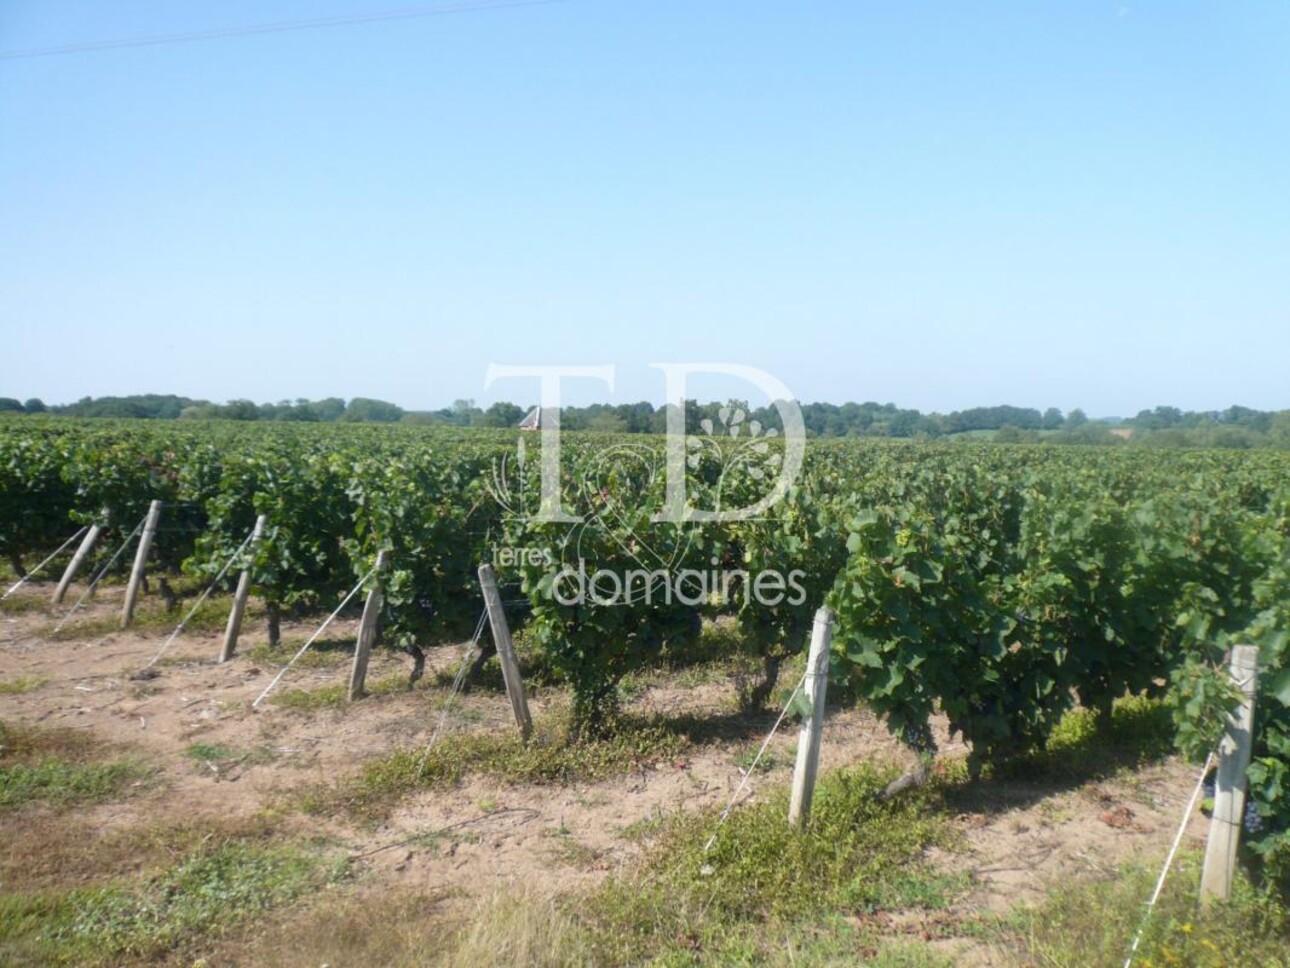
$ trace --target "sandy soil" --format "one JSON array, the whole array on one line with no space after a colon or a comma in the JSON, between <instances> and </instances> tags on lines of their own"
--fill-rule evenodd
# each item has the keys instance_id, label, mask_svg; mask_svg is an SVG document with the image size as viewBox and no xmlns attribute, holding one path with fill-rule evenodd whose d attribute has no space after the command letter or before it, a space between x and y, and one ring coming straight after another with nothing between
<instances>
[{"instance_id":1,"label":"sandy soil","mask_svg":"<svg viewBox=\"0 0 1290 968\"><path fill-rule=\"evenodd\" d=\"M138 796L87 811L86 822L102 829L178 817L253 815L306 785L332 780L395 748L428 741L447 687L371 697L341 709L297 712L268 703L256 711L250 705L278 670L245 655L265 633L253 625L244 631L242 654L223 666L214 662L221 635L187 632L173 644L151 680L132 679L161 646L170 630L102 631L119 606L119 591L105 590L77 623L98 623L93 634L50 637L58 615L38 603L49 591L41 586L20 593L20 609L0 612L0 682L34 676L48 681L28 693L0 696L0 720L84 729L134 751L158 772ZM743 778L738 761L756 749L774 718L733 716L733 684L720 680L685 686L674 676L647 687L633 701L633 709L722 717L721 738L698 744L680 760L601 783L513 787L487 778L470 778L454 789L411 796L374 830L336 818L322 822L379 885L468 898L506 884L557 893L594 883L631 859L637 843L623 830L665 812L723 805ZM940 859L951 869L971 871L973 888L947 917L1039 900L1047 886L1077 875L1105 877L1130 857L1163 858L1195 779L1194 768L1172 759L1113 781L1067 787L1023 780L991 783L988 795L965 797L957 820L966 847ZM904 762L906 755L871 714L841 710L828 718L822 755L824 770L867 759ZM509 730L509 706L503 693L480 687L459 698L447 723L457 730ZM788 786L796 739L791 726L772 740L770 770L753 775L744 794L749 798ZM279 689L312 688L348 681L348 661L291 669ZM373 657L369 681L407 672L408 659L381 649ZM223 745L238 753L227 761L201 764L184 752L194 742ZM432 649L426 675L456 671L464 646ZM356 621L340 620L325 635L330 642L353 640ZM539 720L558 698L553 691L535 690L532 713ZM284 637L304 641L316 625L284 623ZM949 755L963 752L941 730L941 747ZM311 817L298 820L316 829L320 821ZM443 832L427 845L424 833ZM1198 819L1190 836L1204 834Z\"/></svg>"}]
</instances>

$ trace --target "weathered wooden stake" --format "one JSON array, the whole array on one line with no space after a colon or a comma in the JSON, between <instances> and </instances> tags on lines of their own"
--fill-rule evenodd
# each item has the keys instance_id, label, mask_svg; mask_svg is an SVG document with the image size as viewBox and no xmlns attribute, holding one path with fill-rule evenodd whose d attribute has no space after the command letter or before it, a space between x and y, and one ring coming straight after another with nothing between
<instances>
[{"instance_id":1,"label":"weathered wooden stake","mask_svg":"<svg viewBox=\"0 0 1290 968\"><path fill-rule=\"evenodd\" d=\"M532 731L532 723L522 680L493 568L488 564L483 564L478 569L479 578L484 595L490 624L497 653L514 716L523 740L527 743Z\"/></svg>"},{"instance_id":2,"label":"weathered wooden stake","mask_svg":"<svg viewBox=\"0 0 1290 968\"><path fill-rule=\"evenodd\" d=\"M251 579L251 570L248 566L241 572L235 594L219 659L220 664L229 661L234 655L249 594ZM253 555L261 539L267 523L267 516L261 514L256 520L247 550L247 555Z\"/></svg>"},{"instance_id":3,"label":"weathered wooden stake","mask_svg":"<svg viewBox=\"0 0 1290 968\"><path fill-rule=\"evenodd\" d=\"M1201 901L1203 905L1215 900L1227 900L1230 894L1236 864L1238 843L1245 812L1246 773L1251 759L1254 709L1258 670L1258 650L1256 646L1243 645L1233 647L1229 671L1244 695L1243 703L1229 720L1226 732L1220 744L1213 811L1201 879Z\"/></svg>"},{"instance_id":4,"label":"weathered wooden stake","mask_svg":"<svg viewBox=\"0 0 1290 968\"><path fill-rule=\"evenodd\" d=\"M802 831L808 823L818 768L826 696L832 628L832 615L829 609L822 607L815 614L804 685L805 696L812 705L811 717L803 722L799 735L792 787L789 815L790 826Z\"/></svg>"},{"instance_id":5,"label":"weathered wooden stake","mask_svg":"<svg viewBox=\"0 0 1290 968\"><path fill-rule=\"evenodd\" d=\"M380 551L376 560L374 580L367 596L361 620L351 673L348 697L350 701L356 701L364 695L365 679L371 651L377 636L380 613L383 603L383 575L387 565L386 551Z\"/></svg>"},{"instance_id":6,"label":"weathered wooden stake","mask_svg":"<svg viewBox=\"0 0 1290 968\"><path fill-rule=\"evenodd\" d=\"M154 500L151 503L140 540L126 594L121 617L121 626L124 630L131 624L140 586L144 578L148 555L157 529L163 502Z\"/></svg>"},{"instance_id":7,"label":"weathered wooden stake","mask_svg":"<svg viewBox=\"0 0 1290 968\"><path fill-rule=\"evenodd\" d=\"M52 600L53 604L61 604L70 585L104 530L103 526L94 523L88 530L60 580Z\"/></svg>"}]
</instances>

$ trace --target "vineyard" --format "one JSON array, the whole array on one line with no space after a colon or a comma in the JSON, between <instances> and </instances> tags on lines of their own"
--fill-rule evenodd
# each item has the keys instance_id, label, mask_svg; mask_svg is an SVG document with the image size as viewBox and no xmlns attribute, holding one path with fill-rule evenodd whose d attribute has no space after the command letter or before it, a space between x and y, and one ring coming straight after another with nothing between
<instances>
[{"instance_id":1,"label":"vineyard","mask_svg":"<svg viewBox=\"0 0 1290 968\"><path fill-rule=\"evenodd\" d=\"M558 496L577 523L543 518L540 435L506 431L223 423L168 425L29 417L0 424L0 551L18 579L83 525L103 526L92 569L101 569L158 500L164 509L149 571L231 591L244 567L275 646L284 621L333 610L385 551L380 644L412 654L469 638L482 610L477 568L492 562L510 599L529 663L571 691L569 742L596 742L619 731L624 683L641 670L712 649L712 628L731 630L717 641L750 672L739 696L745 709L785 702L807 711L784 669L799 667L817 608L827 605L836 616L829 675L830 701L870 708L931 773L940 755L933 721L944 716L951 738L966 745L968 778L990 777L1043 752L1068 713L1087 709L1106 730L1125 697L1163 698L1172 711L1177 747L1200 759L1215 746L1237 695L1227 678L1225 656L1234 644L1258 646L1260 671L1253 759L1247 775L1253 815L1246 838L1258 876L1271 885L1290 885L1290 500L1290 456L1280 453L811 441L800 473L780 501L746 521L658 520L668 496L663 439L567 433L562 441ZM783 441L724 412L724 426L702 430L687 449L686 490L694 509L744 508L768 492L783 455ZM609 596L560 594L577 568L619 577ZM268 521L262 538L239 556L259 515Z\"/></svg>"}]
</instances>

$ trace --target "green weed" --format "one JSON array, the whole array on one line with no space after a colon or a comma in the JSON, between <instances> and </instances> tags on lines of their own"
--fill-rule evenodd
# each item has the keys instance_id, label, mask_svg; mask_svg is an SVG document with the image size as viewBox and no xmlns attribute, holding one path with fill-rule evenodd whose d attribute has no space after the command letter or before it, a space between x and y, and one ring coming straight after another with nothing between
<instances>
[{"instance_id":1,"label":"green weed","mask_svg":"<svg viewBox=\"0 0 1290 968\"><path fill-rule=\"evenodd\" d=\"M17 965L120 963L123 958L146 959L231 928L250 915L295 899L338 876L339 868L328 869L318 857L294 847L226 842L190 853L178 866L140 882L121 881L91 888L11 894L0 898L0 962Z\"/></svg>"},{"instance_id":2,"label":"green weed","mask_svg":"<svg viewBox=\"0 0 1290 968\"><path fill-rule=\"evenodd\" d=\"M119 796L131 782L145 774L137 764L127 761L81 765L71 764L58 760L47 760L36 764L0 767L0 809L8 810L36 802L48 803L63 806L104 801Z\"/></svg>"},{"instance_id":3,"label":"green weed","mask_svg":"<svg viewBox=\"0 0 1290 968\"><path fill-rule=\"evenodd\" d=\"M142 765L130 759L104 761L93 758L97 745L92 738L71 730L37 730L0 723L0 810L11 810L33 803L45 803L60 806L99 802L120 796L131 783L147 774Z\"/></svg>"},{"instance_id":4,"label":"green weed","mask_svg":"<svg viewBox=\"0 0 1290 968\"><path fill-rule=\"evenodd\" d=\"M308 812L321 812L340 807L360 815L377 816L384 814L395 800L417 789L450 786L470 774L487 774L512 784L557 784L594 780L646 768L678 754L688 746L688 739L652 723L625 720L613 735L601 739L572 742L569 738L569 719L566 712L536 723L534 735L526 746L512 730L444 736L433 748L412 747L400 750L367 764L358 776L330 790L315 790L306 796L303 806Z\"/></svg>"},{"instance_id":5,"label":"green weed","mask_svg":"<svg viewBox=\"0 0 1290 968\"><path fill-rule=\"evenodd\" d=\"M1019 776L1081 782L1105 777L1163 759L1176 752L1175 731L1168 706L1161 700L1129 696L1115 702L1109 728L1099 728L1096 711L1080 708L1068 712L1056 726L1044 750L997 767L994 772L996 776Z\"/></svg>"},{"instance_id":6,"label":"green weed","mask_svg":"<svg viewBox=\"0 0 1290 968\"><path fill-rule=\"evenodd\" d=\"M1123 964L1138 928L1145 925L1135 964L1144 968L1175 966L1191 968L1221 968L1236 963L1272 967L1290 965L1290 916L1282 899L1253 887L1245 875L1238 875L1230 901L1200 909L1197 903L1201 855L1195 852L1179 855L1165 891L1149 919L1144 908L1158 873L1153 869L1130 867L1113 880L1077 883L1057 888L1041 906L1019 912L1007 920L1017 964L1037 964L1062 968L1118 968Z\"/></svg>"},{"instance_id":7,"label":"green weed","mask_svg":"<svg viewBox=\"0 0 1290 968\"><path fill-rule=\"evenodd\" d=\"M354 639L326 639L315 642L296 662L296 668L333 668L352 662ZM257 644L242 654L253 663L272 666L284 666L290 661L306 640L284 637L275 648L265 643Z\"/></svg>"},{"instance_id":8,"label":"green weed","mask_svg":"<svg viewBox=\"0 0 1290 968\"><path fill-rule=\"evenodd\" d=\"M310 690L302 689L287 690L275 696L273 702L282 707L302 712L310 712L325 709L342 709L350 705L348 697L348 683L341 683ZM395 675L365 684L365 697L379 697L410 691L407 675Z\"/></svg>"},{"instance_id":9,"label":"green weed","mask_svg":"<svg viewBox=\"0 0 1290 968\"><path fill-rule=\"evenodd\" d=\"M796 934L800 943L822 919L863 917L883 908L943 908L965 886L962 879L936 871L923 857L929 847L954 843L945 810L935 789L921 790L886 803L876 798L890 777L866 766L825 778L817 789L811 827L803 834L788 827L786 791L735 811L718 831L714 813L673 817L656 838L640 871L610 881L578 905L586 927L594 936L599 960L613 964L649 962L672 965L793 963L784 940ZM866 949L876 956L883 946L863 931L837 949L836 939L803 943L817 952L809 964L856 962ZM920 953L917 960L876 962L891 964L941 964ZM715 829L719 834L709 850L703 849Z\"/></svg>"},{"instance_id":10,"label":"green weed","mask_svg":"<svg viewBox=\"0 0 1290 968\"><path fill-rule=\"evenodd\" d=\"M176 628L187 615L193 604L181 601L174 610L168 610L160 601L146 597L141 600L133 615L132 628L151 631L168 632ZM56 633L52 629L46 636L55 641L62 641L98 637L120 631L120 615L114 610L109 613L98 615L83 615L74 618ZM229 602L207 599L185 625L185 632L222 632L228 619Z\"/></svg>"},{"instance_id":11,"label":"green weed","mask_svg":"<svg viewBox=\"0 0 1290 968\"><path fill-rule=\"evenodd\" d=\"M216 744L201 742L196 742L188 746L184 751L185 755L200 762L207 762L233 759L239 755L239 750L223 744Z\"/></svg>"},{"instance_id":12,"label":"green weed","mask_svg":"<svg viewBox=\"0 0 1290 968\"><path fill-rule=\"evenodd\" d=\"M27 693L39 688L49 681L46 677L32 676L26 676L11 680L0 680L0 695L18 695Z\"/></svg>"}]
</instances>

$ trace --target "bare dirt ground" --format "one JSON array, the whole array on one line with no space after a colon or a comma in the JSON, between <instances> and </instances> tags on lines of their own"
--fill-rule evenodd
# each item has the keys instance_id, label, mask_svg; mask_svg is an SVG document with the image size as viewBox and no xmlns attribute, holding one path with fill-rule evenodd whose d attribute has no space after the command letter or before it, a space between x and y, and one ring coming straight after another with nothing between
<instances>
[{"instance_id":1,"label":"bare dirt ground","mask_svg":"<svg viewBox=\"0 0 1290 968\"><path fill-rule=\"evenodd\" d=\"M326 829L365 872L365 891L443 896L449 906L505 886L554 895L594 884L632 859L639 846L626 830L670 812L725 805L774 716L737 717L732 684L717 674L652 676L631 702L632 711L694 714L721 722L721 728L672 762L593 784L512 786L487 777L470 777L454 788L409 796L379 825L301 815L283 807L296 791L353 773L366 760L431 739L448 686L378 695L336 708L294 711L267 701L258 711L250 705L280 667L251 658L264 630L252 623L245 629L239 657L217 665L220 633L187 632L176 640L150 680L133 678L168 638L169 627L115 632L107 626L119 607L120 591L106 589L58 639L51 636L58 616L43 604L47 586L24 590L0 612L0 682L35 677L44 683L19 695L0 695L0 721L83 729L140 757L154 772L134 797L78 812L77 822L100 834L142 825L212 818L250 818L267 810L284 812L304 830ZM1155 862L1164 855L1196 776L1192 767L1172 759L1101 782L1067 785L1025 780L995 781L979 796L965 796L957 821L965 847L938 858L951 870L970 872L972 886L947 917L1038 901L1049 886L1073 877L1109 877L1131 857ZM823 744L823 771L865 760L905 763L907 756L873 715L861 709L830 714ZM458 698L446 723L449 731L509 730L510 709L504 693L481 686ZM788 786L797 735L791 726L778 733L769 749L769 769L754 773L743 795L751 799ZM331 664L301 664L290 671L278 689L314 689L346 683L350 665L342 652ZM459 665L464 646L445 646L429 652L426 680L448 681ZM368 682L408 673L407 658L378 648ZM345 618L326 632L333 654L354 638L356 621ZM535 720L561 700L557 690L538 688L530 699ZM284 623L284 638L302 643L318 623ZM189 752L195 742L221 748L229 756L201 762ZM941 729L940 746L950 757L963 751ZM989 954L977 951L974 963L989 964Z\"/></svg>"}]
</instances>

